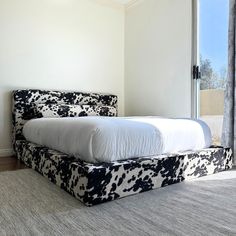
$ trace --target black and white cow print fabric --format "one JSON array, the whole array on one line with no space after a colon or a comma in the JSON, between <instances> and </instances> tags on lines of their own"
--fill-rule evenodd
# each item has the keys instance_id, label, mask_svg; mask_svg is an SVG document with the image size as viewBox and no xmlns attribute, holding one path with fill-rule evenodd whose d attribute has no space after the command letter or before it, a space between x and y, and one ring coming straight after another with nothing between
<instances>
[{"instance_id":1,"label":"black and white cow print fabric","mask_svg":"<svg viewBox=\"0 0 236 236\"><path fill-rule=\"evenodd\" d=\"M105 163L93 164L84 162L68 155L22 140L16 142L16 147L18 158L25 162L27 166L31 167L68 192L84 203L85 205L90 206L112 200L172 184L191 179L211 174L228 169L232 167L232 152L230 148L214 147L195 152L178 153L170 155L161 155L148 158L141 158Z\"/></svg>"},{"instance_id":2,"label":"black and white cow print fabric","mask_svg":"<svg viewBox=\"0 0 236 236\"><path fill-rule=\"evenodd\" d=\"M38 117L43 117L47 118L54 117L52 118L68 117L72 117L91 116L117 116L117 110L116 108L111 106L91 105L78 105L58 104L36 104L36 109Z\"/></svg>"}]
</instances>

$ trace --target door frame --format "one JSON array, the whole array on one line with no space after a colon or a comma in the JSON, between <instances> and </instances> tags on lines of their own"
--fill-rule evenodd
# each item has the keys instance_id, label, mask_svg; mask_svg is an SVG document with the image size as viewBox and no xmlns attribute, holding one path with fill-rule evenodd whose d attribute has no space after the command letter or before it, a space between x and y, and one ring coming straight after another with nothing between
<instances>
[{"instance_id":1,"label":"door frame","mask_svg":"<svg viewBox=\"0 0 236 236\"><path fill-rule=\"evenodd\" d=\"M199 0L192 0L192 54L191 73L191 94L192 99L191 104L191 114L192 118L199 118L200 108L200 83L198 79L193 79L193 66L196 65L200 66L199 47Z\"/></svg>"}]
</instances>

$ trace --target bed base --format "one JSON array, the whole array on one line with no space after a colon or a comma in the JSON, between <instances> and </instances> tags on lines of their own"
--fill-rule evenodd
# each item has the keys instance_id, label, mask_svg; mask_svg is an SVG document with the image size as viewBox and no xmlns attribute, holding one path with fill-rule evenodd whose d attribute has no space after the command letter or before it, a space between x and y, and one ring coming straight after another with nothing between
<instances>
[{"instance_id":1,"label":"bed base","mask_svg":"<svg viewBox=\"0 0 236 236\"><path fill-rule=\"evenodd\" d=\"M51 149L34 144L24 140L18 140L16 143L16 151L18 158L22 160L27 166L37 171L78 199L86 205L90 206L142 192L180 182L226 170L232 168L232 150L229 148L217 147L213 147L194 152L190 152L178 153L170 155L162 155L145 158L139 158L113 162L109 163L105 163L93 164L84 162L67 155Z\"/></svg>"},{"instance_id":2,"label":"bed base","mask_svg":"<svg viewBox=\"0 0 236 236\"><path fill-rule=\"evenodd\" d=\"M34 169L71 194L88 206L90 206L130 195L194 178L226 170L232 167L232 162L233 156L230 148L217 147L213 147L195 152L187 152L168 155L162 155L145 158L139 158L107 163L92 164L84 162L62 153L26 141L22 132L23 126L28 120L41 117L35 108L37 104L45 104L45 110L48 104L60 104L98 106L112 106L117 112L117 96L110 94L57 91L34 90L30 89L28 90L19 90L13 91L12 121L13 129L13 147L18 157L28 166ZM66 114L56 111L57 115L60 117ZM107 116L107 112L103 111L100 115ZM83 116L89 115L84 111Z\"/></svg>"}]
</instances>

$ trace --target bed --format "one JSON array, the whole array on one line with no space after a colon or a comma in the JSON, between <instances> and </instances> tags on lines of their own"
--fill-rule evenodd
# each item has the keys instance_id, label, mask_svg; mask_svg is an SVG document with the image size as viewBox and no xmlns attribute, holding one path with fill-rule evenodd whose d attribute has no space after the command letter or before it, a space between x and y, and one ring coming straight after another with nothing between
<instances>
[{"instance_id":1,"label":"bed","mask_svg":"<svg viewBox=\"0 0 236 236\"><path fill-rule=\"evenodd\" d=\"M29 121L46 116L56 118L69 117L73 118L75 116L91 119L90 115L107 118L108 116L116 119L117 113L117 96L110 94L75 92L45 91L41 90L14 90L13 95L13 146L17 156L21 160L28 166L34 169L88 206L90 206L134 194L165 186L187 180L211 174L228 169L232 167L232 150L227 147L214 146L197 150L177 152L169 154L162 154L138 157L136 156L126 159L105 162L87 161L74 155L69 155L55 149L26 140L23 134L23 127Z\"/></svg>"}]
</instances>

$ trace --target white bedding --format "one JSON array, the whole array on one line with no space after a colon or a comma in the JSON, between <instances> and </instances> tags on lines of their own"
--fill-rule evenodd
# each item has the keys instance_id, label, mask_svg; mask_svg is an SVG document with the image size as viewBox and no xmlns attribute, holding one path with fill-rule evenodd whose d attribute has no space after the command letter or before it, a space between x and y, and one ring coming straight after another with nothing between
<instances>
[{"instance_id":1,"label":"white bedding","mask_svg":"<svg viewBox=\"0 0 236 236\"><path fill-rule=\"evenodd\" d=\"M180 119L169 119L157 117L127 117L123 118L113 117L77 117L75 118L43 118L30 120L24 125L23 134L28 141L42 145L74 156L91 163L102 162L109 162L117 160L121 160L130 158L150 156L166 153L172 153L189 150L197 150L211 146L211 132L208 126L202 120Z\"/></svg>"}]
</instances>

